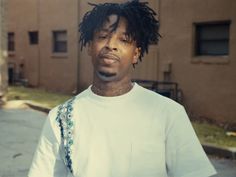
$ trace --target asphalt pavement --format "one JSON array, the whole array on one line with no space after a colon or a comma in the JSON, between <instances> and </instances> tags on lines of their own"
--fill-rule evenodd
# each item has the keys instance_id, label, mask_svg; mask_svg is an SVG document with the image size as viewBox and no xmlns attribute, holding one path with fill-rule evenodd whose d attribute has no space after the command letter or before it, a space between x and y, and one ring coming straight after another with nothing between
<instances>
[{"instance_id":1,"label":"asphalt pavement","mask_svg":"<svg viewBox=\"0 0 236 177\"><path fill-rule=\"evenodd\" d=\"M41 112L29 109L0 109L0 161L1 159L0 168L0 177L26 177L29 169L36 146L39 138L43 123L46 117L46 114ZM213 177L236 177L236 160L232 160L210 156L210 159L218 172L219 173Z\"/></svg>"}]
</instances>

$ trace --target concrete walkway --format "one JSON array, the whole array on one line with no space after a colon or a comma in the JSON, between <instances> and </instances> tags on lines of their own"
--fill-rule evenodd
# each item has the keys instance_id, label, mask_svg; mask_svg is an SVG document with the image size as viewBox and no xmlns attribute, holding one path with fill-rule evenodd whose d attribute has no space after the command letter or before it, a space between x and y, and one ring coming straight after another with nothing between
<instances>
[{"instance_id":1,"label":"concrete walkway","mask_svg":"<svg viewBox=\"0 0 236 177\"><path fill-rule=\"evenodd\" d=\"M39 137L42 127L43 123L45 120L46 114L38 111L34 111L29 109L25 110L23 109L21 110L0 110L0 157L1 161L0 166L0 177L26 177L32 160L33 154L35 150Z\"/></svg>"},{"instance_id":2,"label":"concrete walkway","mask_svg":"<svg viewBox=\"0 0 236 177\"><path fill-rule=\"evenodd\" d=\"M214 177L236 177L236 160L232 160L221 158L213 157L209 157L211 161L218 173L217 175L213 176Z\"/></svg>"},{"instance_id":3,"label":"concrete walkway","mask_svg":"<svg viewBox=\"0 0 236 177\"><path fill-rule=\"evenodd\" d=\"M0 166L0 177L26 177L32 160L33 154L35 150L42 127L44 121L46 117L46 114L41 112L28 109L12 110L7 109L1 110L0 108L0 157L1 161ZM211 160L219 174L213 177L236 177L236 161L216 158L214 157L210 157Z\"/></svg>"}]
</instances>

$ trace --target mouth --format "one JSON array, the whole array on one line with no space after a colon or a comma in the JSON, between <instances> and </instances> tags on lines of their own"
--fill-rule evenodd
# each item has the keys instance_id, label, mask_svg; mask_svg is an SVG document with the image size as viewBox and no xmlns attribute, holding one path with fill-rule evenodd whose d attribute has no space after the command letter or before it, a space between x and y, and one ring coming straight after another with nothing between
<instances>
[{"instance_id":1,"label":"mouth","mask_svg":"<svg viewBox=\"0 0 236 177\"><path fill-rule=\"evenodd\" d=\"M103 64L110 65L114 63L119 61L119 57L113 54L103 54L99 56L100 60Z\"/></svg>"},{"instance_id":2,"label":"mouth","mask_svg":"<svg viewBox=\"0 0 236 177\"><path fill-rule=\"evenodd\" d=\"M107 78L112 77L116 75L115 73L108 73L99 71L101 72L98 73L102 76Z\"/></svg>"}]
</instances>

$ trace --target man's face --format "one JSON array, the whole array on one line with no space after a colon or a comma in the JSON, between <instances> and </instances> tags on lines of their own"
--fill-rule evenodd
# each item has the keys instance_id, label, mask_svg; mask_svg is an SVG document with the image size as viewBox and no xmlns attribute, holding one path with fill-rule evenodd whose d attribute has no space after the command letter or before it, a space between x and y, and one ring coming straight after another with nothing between
<instances>
[{"instance_id":1,"label":"man's face","mask_svg":"<svg viewBox=\"0 0 236 177\"><path fill-rule=\"evenodd\" d=\"M136 42L128 38L126 30L127 26L127 22L125 18L121 17L120 18L117 29L114 31L112 31L112 26L117 20L117 15L111 15L100 30L94 33L93 39L89 45L88 52L92 58L92 62L94 67L94 75L95 79L99 79L101 81L105 81L109 82L114 81L121 81L125 79L130 79L130 75L131 69L133 64L136 63L140 54L140 49L136 47Z\"/></svg>"}]
</instances>

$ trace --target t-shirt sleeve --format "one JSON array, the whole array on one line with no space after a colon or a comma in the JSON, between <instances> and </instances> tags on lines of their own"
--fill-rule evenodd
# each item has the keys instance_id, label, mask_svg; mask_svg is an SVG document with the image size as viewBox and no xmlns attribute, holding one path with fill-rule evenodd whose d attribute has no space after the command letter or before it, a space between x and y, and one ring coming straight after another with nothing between
<instances>
[{"instance_id":1,"label":"t-shirt sleeve","mask_svg":"<svg viewBox=\"0 0 236 177\"><path fill-rule=\"evenodd\" d=\"M46 177L63 177L67 176L67 170L62 159L61 160L60 151L60 141L59 143L60 137L57 136L60 135L55 121L56 117L56 111L54 110L49 113L48 117L45 122L43 128L38 144L36 151L34 155L30 170L28 174L28 177L37 177L41 176Z\"/></svg>"},{"instance_id":2,"label":"t-shirt sleeve","mask_svg":"<svg viewBox=\"0 0 236 177\"><path fill-rule=\"evenodd\" d=\"M202 147L194 131L190 121L183 107L178 105L178 106L173 108L169 114L169 122L166 128L166 157L167 165L166 163L168 175L170 177L206 177L214 175L216 172L214 168L211 164Z\"/></svg>"}]
</instances>

